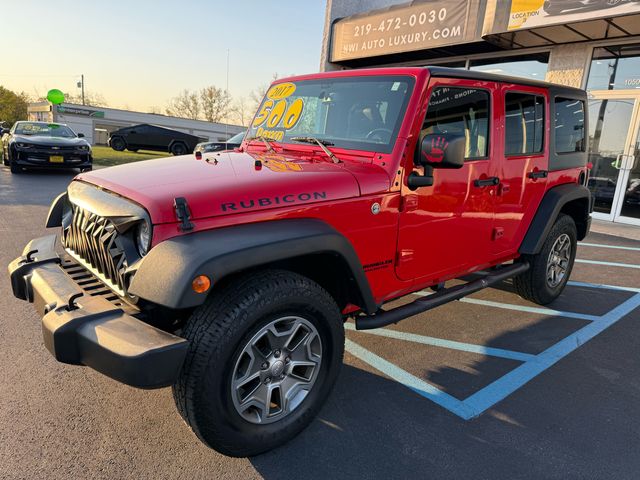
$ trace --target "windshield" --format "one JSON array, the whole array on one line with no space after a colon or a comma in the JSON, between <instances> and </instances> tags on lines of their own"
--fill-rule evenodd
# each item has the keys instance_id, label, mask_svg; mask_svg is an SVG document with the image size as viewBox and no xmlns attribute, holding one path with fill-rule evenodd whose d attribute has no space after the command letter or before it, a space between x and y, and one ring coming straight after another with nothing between
<instances>
[{"instance_id":1,"label":"windshield","mask_svg":"<svg viewBox=\"0 0 640 480\"><path fill-rule=\"evenodd\" d=\"M55 137L72 138L76 136L74 132L70 128L63 125L26 122L21 122L16 125L14 133L18 135L44 136Z\"/></svg>"},{"instance_id":2,"label":"windshield","mask_svg":"<svg viewBox=\"0 0 640 480\"><path fill-rule=\"evenodd\" d=\"M226 143L230 143L239 144L241 143L245 134L245 132L241 132L233 136L227 140L226 139Z\"/></svg>"},{"instance_id":3,"label":"windshield","mask_svg":"<svg viewBox=\"0 0 640 480\"><path fill-rule=\"evenodd\" d=\"M362 77L328 78L275 84L270 88L261 104L249 130L249 137L261 137L279 142L293 142L292 137L314 137L341 148L364 150L389 153L393 148L415 80L407 76L386 76Z\"/></svg>"}]
</instances>

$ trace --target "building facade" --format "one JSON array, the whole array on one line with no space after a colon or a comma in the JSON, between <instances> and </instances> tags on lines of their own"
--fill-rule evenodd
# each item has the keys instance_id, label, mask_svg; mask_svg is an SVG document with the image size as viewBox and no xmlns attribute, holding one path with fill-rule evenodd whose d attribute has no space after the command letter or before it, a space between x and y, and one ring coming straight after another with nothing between
<instances>
[{"instance_id":1,"label":"building facade","mask_svg":"<svg viewBox=\"0 0 640 480\"><path fill-rule=\"evenodd\" d=\"M140 124L151 124L180 131L208 139L210 141L224 141L232 136L246 129L242 126L187 119L163 115L108 108L79 105L64 103L56 106L46 101L28 104L28 119L32 121L42 121L66 124L77 133L83 133L88 141L94 145L106 145L110 133L120 128Z\"/></svg>"},{"instance_id":2,"label":"building facade","mask_svg":"<svg viewBox=\"0 0 640 480\"><path fill-rule=\"evenodd\" d=\"M640 2L631 0L419 0L408 3L404 0L328 0L320 66L322 70L410 65L439 65L549 81L586 89L589 94L589 123L590 160L593 165L589 186L595 199L594 217L617 222L640 225Z\"/></svg>"}]
</instances>

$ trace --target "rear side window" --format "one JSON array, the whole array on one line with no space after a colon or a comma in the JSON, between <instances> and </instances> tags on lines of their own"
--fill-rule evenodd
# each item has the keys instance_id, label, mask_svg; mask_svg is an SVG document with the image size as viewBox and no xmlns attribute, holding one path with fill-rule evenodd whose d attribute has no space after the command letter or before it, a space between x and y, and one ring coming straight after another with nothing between
<instances>
[{"instance_id":1,"label":"rear side window","mask_svg":"<svg viewBox=\"0 0 640 480\"><path fill-rule=\"evenodd\" d=\"M544 97L522 93L508 92L505 97L505 155L528 155L543 152L544 118Z\"/></svg>"},{"instance_id":2,"label":"rear side window","mask_svg":"<svg viewBox=\"0 0 640 480\"><path fill-rule=\"evenodd\" d=\"M465 159L472 160L487 157L489 141L489 93L484 90L470 88L448 87L435 87L432 91L421 135L438 134L449 134L463 136L466 142Z\"/></svg>"},{"instance_id":3,"label":"rear side window","mask_svg":"<svg viewBox=\"0 0 640 480\"><path fill-rule=\"evenodd\" d=\"M555 97L555 120L554 124L555 144L556 153L564 153L585 152L585 112L584 101L560 97Z\"/></svg>"}]
</instances>

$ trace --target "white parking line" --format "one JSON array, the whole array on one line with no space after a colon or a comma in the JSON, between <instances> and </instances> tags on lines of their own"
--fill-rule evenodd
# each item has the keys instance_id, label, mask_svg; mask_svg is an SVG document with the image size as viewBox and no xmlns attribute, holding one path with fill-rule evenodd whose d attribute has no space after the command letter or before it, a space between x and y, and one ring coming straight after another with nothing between
<instances>
[{"instance_id":1,"label":"white parking line","mask_svg":"<svg viewBox=\"0 0 640 480\"><path fill-rule=\"evenodd\" d=\"M616 249L632 251L640 251L640 247L635 247L621 246L601 244L597 244L585 242L579 242L578 245L581 246L593 247L597 248Z\"/></svg>"},{"instance_id":2,"label":"white parking line","mask_svg":"<svg viewBox=\"0 0 640 480\"><path fill-rule=\"evenodd\" d=\"M365 330L359 332L363 333L417 343L433 346L497 357L525 362L532 359L535 355L509 350L478 345L421 335L405 332L380 328L381 329ZM350 323L344 323L345 330L356 331L355 326Z\"/></svg>"},{"instance_id":3,"label":"white parking line","mask_svg":"<svg viewBox=\"0 0 640 480\"><path fill-rule=\"evenodd\" d=\"M631 264L616 262L612 262L593 260L579 259L575 259L576 264L577 263L592 264L627 268L640 269L640 265L635 264Z\"/></svg>"},{"instance_id":4,"label":"white parking line","mask_svg":"<svg viewBox=\"0 0 640 480\"><path fill-rule=\"evenodd\" d=\"M524 312L552 316L558 316L589 321L594 321L600 317L597 316L566 311L561 311L547 308L539 307L525 306L479 299L469 297L465 297L459 300L464 303L474 304L487 306L504 309L513 310ZM425 296L432 294L433 293L421 291L419 292L415 292L414 295Z\"/></svg>"}]
</instances>

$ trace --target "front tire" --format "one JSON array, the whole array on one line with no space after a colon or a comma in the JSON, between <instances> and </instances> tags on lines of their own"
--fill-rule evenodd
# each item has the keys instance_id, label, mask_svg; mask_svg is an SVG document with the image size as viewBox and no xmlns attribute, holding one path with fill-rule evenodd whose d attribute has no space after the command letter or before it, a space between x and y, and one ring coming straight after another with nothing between
<instances>
[{"instance_id":1,"label":"front tire","mask_svg":"<svg viewBox=\"0 0 640 480\"><path fill-rule=\"evenodd\" d=\"M523 298L541 305L549 304L557 298L563 291L569 279L575 260L577 245L577 234L575 222L570 216L561 213L549 233L539 253L534 255L523 255L522 259L530 262L530 269L513 280L516 292Z\"/></svg>"},{"instance_id":2,"label":"front tire","mask_svg":"<svg viewBox=\"0 0 640 480\"><path fill-rule=\"evenodd\" d=\"M10 161L10 170L12 174L19 174L23 172L22 168L13 162Z\"/></svg>"},{"instance_id":3,"label":"front tire","mask_svg":"<svg viewBox=\"0 0 640 480\"><path fill-rule=\"evenodd\" d=\"M344 352L344 329L340 310L331 296L321 287L306 277L287 271L272 270L239 278L211 295L193 314L185 327L183 335L189 342L189 349L180 376L172 388L178 411L197 436L210 447L226 455L241 457L259 454L284 444L305 428L317 414L337 379Z\"/></svg>"},{"instance_id":4,"label":"front tire","mask_svg":"<svg viewBox=\"0 0 640 480\"><path fill-rule=\"evenodd\" d=\"M112 149L119 152L124 151L126 147L126 143L123 138L119 137L113 137L111 140L110 145Z\"/></svg>"}]
</instances>

